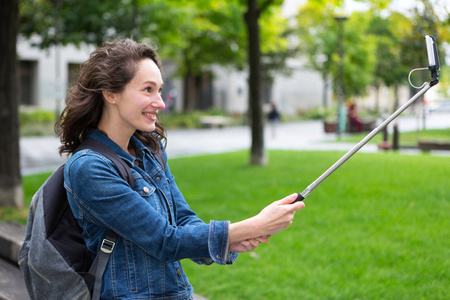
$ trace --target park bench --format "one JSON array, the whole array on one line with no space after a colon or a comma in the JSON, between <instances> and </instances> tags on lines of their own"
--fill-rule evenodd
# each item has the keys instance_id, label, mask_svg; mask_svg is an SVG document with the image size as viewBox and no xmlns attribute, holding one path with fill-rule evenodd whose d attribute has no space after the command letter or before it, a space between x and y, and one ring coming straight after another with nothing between
<instances>
[{"instance_id":1,"label":"park bench","mask_svg":"<svg viewBox=\"0 0 450 300\"><path fill-rule=\"evenodd\" d=\"M363 132L367 132L371 131L376 127L376 123L375 120L371 119L363 119L362 122L362 130ZM324 121L324 131L327 133L332 133L336 132L336 129L337 123L335 122ZM345 132L349 133L353 133L357 132L357 129L355 125L351 124L347 121L346 126L346 128Z\"/></svg>"},{"instance_id":2,"label":"park bench","mask_svg":"<svg viewBox=\"0 0 450 300\"><path fill-rule=\"evenodd\" d=\"M428 152L428 151L435 150L450 150L450 143L446 142L432 141L419 141L418 143L418 147L420 150Z\"/></svg>"},{"instance_id":3,"label":"park bench","mask_svg":"<svg viewBox=\"0 0 450 300\"><path fill-rule=\"evenodd\" d=\"M231 122L231 118L223 116L203 116L199 118L199 121L202 126L202 127L209 128L221 128L230 124Z\"/></svg>"}]
</instances>

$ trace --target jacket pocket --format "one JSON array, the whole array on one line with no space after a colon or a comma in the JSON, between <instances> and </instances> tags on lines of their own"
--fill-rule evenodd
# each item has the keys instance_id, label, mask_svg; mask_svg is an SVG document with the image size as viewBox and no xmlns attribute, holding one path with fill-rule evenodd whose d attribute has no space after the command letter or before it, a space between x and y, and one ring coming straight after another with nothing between
<instances>
[{"instance_id":1,"label":"jacket pocket","mask_svg":"<svg viewBox=\"0 0 450 300\"><path fill-rule=\"evenodd\" d=\"M142 177L137 177L139 178L135 178L135 191L144 199L157 211L161 214L162 214L160 202L158 193L157 192L157 188L153 185L144 180Z\"/></svg>"}]
</instances>

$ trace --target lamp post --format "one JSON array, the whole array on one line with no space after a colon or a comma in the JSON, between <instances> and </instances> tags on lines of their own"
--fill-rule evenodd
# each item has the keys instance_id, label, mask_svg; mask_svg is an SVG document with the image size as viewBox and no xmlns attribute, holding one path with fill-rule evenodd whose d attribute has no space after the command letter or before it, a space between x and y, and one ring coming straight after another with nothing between
<instances>
[{"instance_id":1,"label":"lamp post","mask_svg":"<svg viewBox=\"0 0 450 300\"><path fill-rule=\"evenodd\" d=\"M65 0L50 0L56 7L55 35L55 112L57 117L59 117L60 111L60 105L62 94L62 84L63 86L61 75L61 43L62 25L61 10Z\"/></svg>"},{"instance_id":2,"label":"lamp post","mask_svg":"<svg viewBox=\"0 0 450 300\"><path fill-rule=\"evenodd\" d=\"M344 103L343 77L344 54L343 35L343 22L349 18L342 16L336 16L335 19L338 25L338 32L339 54L338 81L337 88L338 102L337 121L337 125L336 129L338 140L340 140L342 132L345 131L345 127L346 123L345 116L346 113Z\"/></svg>"}]
</instances>

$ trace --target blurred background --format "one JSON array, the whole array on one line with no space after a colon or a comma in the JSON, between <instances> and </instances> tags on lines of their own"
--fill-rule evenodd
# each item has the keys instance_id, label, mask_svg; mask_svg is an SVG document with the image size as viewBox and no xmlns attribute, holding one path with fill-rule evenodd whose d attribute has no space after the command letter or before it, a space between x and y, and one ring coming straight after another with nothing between
<instances>
[{"instance_id":1,"label":"blurred background","mask_svg":"<svg viewBox=\"0 0 450 300\"><path fill-rule=\"evenodd\" d=\"M450 85L450 2L446 0L56 0L0 0L0 206L0 225L13 221L25 224L31 197L51 173L22 172L34 162L53 170L63 162L56 151L60 143L54 132L54 123L64 107L65 91L76 82L80 65L103 41L130 38L156 46L163 65L165 111L159 115L170 135L171 168L186 199L202 219L228 219L234 222L255 214L268 203L309 184L370 130L418 92L408 82L409 71L428 66L424 35L436 37L441 66L440 82L403 114L401 125L401 143L391 126L388 134L369 145L372 153L358 155L312 195L313 199L285 233L273 237L268 245L240 258L240 262L231 268L217 266L203 267L187 262L183 264L197 293L212 299L449 299L450 241L449 211ZM267 115L272 107L277 107L280 124L277 132L269 130ZM411 74L411 83L417 86L432 79L428 70ZM18 269L4 271L0 265L0 295L12 285L3 283ZM350 127L350 107L356 107L361 128ZM18 286L22 294L8 299L24 299L24 286ZM431 149L441 151L439 155L428 155ZM16 265L16 250L9 259ZM24 234L20 232L16 241L19 245ZM265 147L271 151L269 165ZM8 231L1 229L0 239Z\"/></svg>"},{"instance_id":2,"label":"blurred background","mask_svg":"<svg viewBox=\"0 0 450 300\"><path fill-rule=\"evenodd\" d=\"M123 0L117 1L77 0L21 0L20 5L19 37L17 46L20 79L19 89L20 107L22 111L36 110L59 111L63 108L65 91L76 79L79 66L96 46L107 40L129 37L155 45L164 63L164 95L168 111L176 113L189 113L200 111L237 117L245 115L249 109L249 67L247 63L250 34L244 17L249 8L246 0L222 1ZM260 94L263 109L267 112L272 101L286 118L305 117L335 118L339 104L354 100L363 114L374 115L391 111L409 99L416 91L411 89L407 79L412 68L427 67L424 37L427 33L436 37L442 65L441 84L427 94L425 101L419 103L419 108L436 109L449 99L449 72L446 63L450 50L450 4L444 0L394 0L338 1L275 0L259 2L259 43L261 55ZM428 72L416 72L412 78L414 84L419 85L430 78Z\"/></svg>"}]
</instances>

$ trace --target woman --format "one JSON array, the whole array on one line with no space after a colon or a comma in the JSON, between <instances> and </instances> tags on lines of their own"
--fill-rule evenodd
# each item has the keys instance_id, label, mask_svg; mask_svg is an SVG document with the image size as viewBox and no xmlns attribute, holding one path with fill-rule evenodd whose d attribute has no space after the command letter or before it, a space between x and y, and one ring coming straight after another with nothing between
<instances>
[{"instance_id":1,"label":"woman","mask_svg":"<svg viewBox=\"0 0 450 300\"><path fill-rule=\"evenodd\" d=\"M292 222L295 211L304 208L303 202L292 203L297 197L293 194L271 204L254 217L232 224L228 221L211 221L208 225L199 219L189 207L178 188L166 163L165 172L153 155L164 148L165 129L158 119L158 112L166 107L160 95L163 84L160 64L153 48L128 39L112 43L105 43L91 54L90 58L81 67L78 82L67 94L67 105L60 118L61 153L73 154L65 165L64 178L70 205L83 230L84 239L93 256L95 256L108 229L115 231L119 236L103 278L101 297L105 299L192 299L193 290L181 267L180 260L188 258L200 264L233 264L239 252L253 251L260 243L267 243L270 236L288 227ZM109 147L130 165L135 179L134 191L120 176L113 163L105 157L91 150L74 151L85 137L95 139Z\"/></svg>"}]
</instances>

